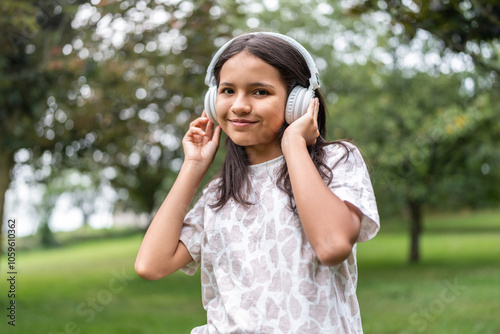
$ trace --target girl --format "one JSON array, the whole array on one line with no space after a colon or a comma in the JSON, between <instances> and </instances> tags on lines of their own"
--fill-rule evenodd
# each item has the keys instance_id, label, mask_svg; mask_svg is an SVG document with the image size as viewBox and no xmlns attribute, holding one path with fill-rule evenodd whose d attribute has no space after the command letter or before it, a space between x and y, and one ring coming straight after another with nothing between
<instances>
[{"instance_id":1,"label":"girl","mask_svg":"<svg viewBox=\"0 0 500 334\"><path fill-rule=\"evenodd\" d=\"M329 143L324 140L325 126L325 103L315 81L315 67L309 54L296 42L285 36L271 33L251 33L240 36L223 47L215 57L206 77L213 77L214 93L214 106L210 105L210 89L205 107L208 113L192 122L183 140L185 159L176 181L152 222L143 240L135 265L137 273L145 279L160 279L180 269L191 276L201 267L202 294L203 304L207 312L207 324L193 329L193 333L362 333L361 319L355 291L357 282L356 243L368 240L375 236L379 228L377 208L367 169L357 148L350 143L339 141ZM192 200L217 151L221 130L227 134L227 155L220 174L209 183L192 209L187 212ZM297 110L294 100L307 96L308 85L316 97L306 102L306 110L299 110L300 117L289 116ZM297 95L296 87L303 91Z\"/></svg>"}]
</instances>

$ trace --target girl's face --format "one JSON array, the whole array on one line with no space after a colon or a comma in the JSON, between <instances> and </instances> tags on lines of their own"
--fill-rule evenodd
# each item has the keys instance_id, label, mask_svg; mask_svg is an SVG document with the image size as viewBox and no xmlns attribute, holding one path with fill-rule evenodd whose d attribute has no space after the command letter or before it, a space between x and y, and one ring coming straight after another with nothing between
<instances>
[{"instance_id":1,"label":"girl's face","mask_svg":"<svg viewBox=\"0 0 500 334\"><path fill-rule=\"evenodd\" d=\"M287 97L286 86L278 70L257 57L243 50L225 62L220 71L220 80L216 104L216 111L219 123L224 132L238 145L245 146L251 164L261 163L277 157L281 155L281 150L277 142L277 135L284 122L284 115Z\"/></svg>"}]
</instances>

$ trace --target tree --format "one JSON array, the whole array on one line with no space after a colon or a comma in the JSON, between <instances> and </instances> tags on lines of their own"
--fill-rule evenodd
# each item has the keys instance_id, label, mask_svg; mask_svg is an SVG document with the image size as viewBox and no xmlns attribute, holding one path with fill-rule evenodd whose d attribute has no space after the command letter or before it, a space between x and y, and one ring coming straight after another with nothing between
<instances>
[{"instance_id":1,"label":"tree","mask_svg":"<svg viewBox=\"0 0 500 334\"><path fill-rule=\"evenodd\" d=\"M69 54L84 56L88 67L93 69L86 73L83 84L89 92L88 96L80 100L79 107L86 114L95 113L99 126L88 128L88 135L95 139L90 147L80 150L82 155L88 149L95 164L113 169L111 184L128 195L122 198L126 206L138 212L152 213L162 200L162 195L169 189L182 162L183 155L180 141L192 119L201 115L203 108L203 95L206 89L203 81L205 69L216 46L213 42L223 40L229 31L228 22L237 21L242 15L229 6L223 7L213 3L201 1L162 3L139 1L135 3L108 2L97 5L85 4L81 6L73 22L75 36L71 45L67 49ZM76 43L78 48L70 47Z\"/></svg>"},{"instance_id":2,"label":"tree","mask_svg":"<svg viewBox=\"0 0 500 334\"><path fill-rule=\"evenodd\" d=\"M487 166L497 166L500 162L495 150L499 143L500 120L495 108L495 97L487 87L477 88L473 95L464 88L464 79L472 79L472 73L432 74L421 72L409 74L399 69L381 71L372 62L362 66L354 66L337 74L337 79L345 84L338 92L339 97L334 116L342 132L356 132L355 137L373 169L372 174L375 190L382 215L389 210L397 211L404 207L409 216L410 247L409 262L418 262L420 258L419 241L423 226L425 208L432 208L440 210L490 206L499 202L500 194L495 185L500 181L500 174Z\"/></svg>"},{"instance_id":3,"label":"tree","mask_svg":"<svg viewBox=\"0 0 500 334\"><path fill-rule=\"evenodd\" d=\"M76 1L65 2L53 1L17 1L7 0L1 2L2 19L0 23L2 48L0 52L0 190L0 217L3 217L4 210L5 194L10 182L10 173L15 162L14 155L20 148L29 148L31 161L42 155L45 150L61 150L75 138L81 138L81 131L84 125L81 117L75 116L70 123L64 123L68 118L66 112L55 108L49 94L50 88L60 87L60 82L68 75L72 76L81 69L76 62L64 69L55 59L61 45L72 38L70 25L72 12L76 9ZM41 118L45 123L40 122Z\"/></svg>"},{"instance_id":4,"label":"tree","mask_svg":"<svg viewBox=\"0 0 500 334\"><path fill-rule=\"evenodd\" d=\"M495 203L499 197L498 191L491 185L498 181L498 173L488 167L499 163L493 148L498 145L499 115L495 110L499 97L492 92L499 89L498 74L500 70L499 44L500 22L500 1L479 2L466 0L445 2L437 1L422 1L408 2L396 0L378 1L365 0L349 10L354 15L379 12L388 14L392 20L393 44L408 45L426 39L434 42L434 55L440 54L441 61L436 67L443 65L443 56L448 50L459 55L465 55L462 60L470 58L475 66L474 73L466 73L460 78L443 74L439 69L428 68L427 72L434 72L438 77L407 73L396 64L396 72L403 71L398 77L385 82L384 88L397 94L398 100L386 99L379 101L389 109L402 108L391 112L389 121L398 125L392 130L406 131L415 143L407 142L404 137L396 136L398 146L387 152L387 144L376 148L385 150L386 160L379 160L385 171L389 188L406 200L406 205L410 213L411 228L410 262L417 262L419 258L419 238L422 228L424 206L462 205L477 206ZM422 115L430 112L431 118L415 120L407 113L408 106L416 106ZM453 89L463 93L452 100L435 103L436 97L450 96ZM427 94L421 95L422 87L427 87ZM394 90L393 81L402 86ZM411 126L416 120L421 126ZM400 99L404 99L405 105L399 104ZM429 32L433 37L427 36L423 31ZM396 185L394 181L404 181ZM402 80L403 76L412 78ZM400 41L394 44L394 38Z\"/></svg>"},{"instance_id":5,"label":"tree","mask_svg":"<svg viewBox=\"0 0 500 334\"><path fill-rule=\"evenodd\" d=\"M0 22L6 47L0 52L1 86L0 177L0 215L3 215L4 196L10 181L9 175L15 162L15 155L21 148L29 156L21 162L32 165L37 169L38 181L49 184L58 169L71 168L83 171L94 171L107 168L107 175L116 187L124 189L128 195L128 206L142 212L152 212L160 189L168 188L182 158L180 139L191 119L201 114L204 89L203 79L205 67L216 46L212 41L222 42L231 30L229 24L236 27L243 14L232 10L232 4L221 6L201 1L163 3L138 1L132 2L96 2L92 5L86 1L7 1L1 3L4 18Z\"/></svg>"},{"instance_id":6,"label":"tree","mask_svg":"<svg viewBox=\"0 0 500 334\"><path fill-rule=\"evenodd\" d=\"M385 0L381 1L369 0L364 0L351 9L351 13L359 14L376 11L381 11L389 14L393 20L393 24L402 27L405 35L408 39L414 39L420 29L430 32L448 48L454 52L467 54L472 57L477 65L500 73L500 47L499 43L500 29L500 1L496 0L482 1L470 0L448 1L417 1Z\"/></svg>"}]
</instances>

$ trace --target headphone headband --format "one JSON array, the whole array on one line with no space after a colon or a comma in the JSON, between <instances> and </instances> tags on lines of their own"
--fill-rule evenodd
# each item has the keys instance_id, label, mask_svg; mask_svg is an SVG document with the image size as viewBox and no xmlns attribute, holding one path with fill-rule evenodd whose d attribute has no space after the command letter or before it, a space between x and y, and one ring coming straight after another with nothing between
<instances>
[{"instance_id":1,"label":"headphone headband","mask_svg":"<svg viewBox=\"0 0 500 334\"><path fill-rule=\"evenodd\" d=\"M231 43L236 39L246 35L266 35L271 36L282 39L292 45L304 58L311 74L309 81L310 84L309 89L313 90L320 87L319 72L312 57L306 49L299 43L290 37L281 34L270 32L254 32L250 33L247 33L234 38L224 44L217 52L212 59L208 68L207 73L205 79L205 84L209 86L216 86L216 81L215 77L213 73L214 68L220 56Z\"/></svg>"}]
</instances>

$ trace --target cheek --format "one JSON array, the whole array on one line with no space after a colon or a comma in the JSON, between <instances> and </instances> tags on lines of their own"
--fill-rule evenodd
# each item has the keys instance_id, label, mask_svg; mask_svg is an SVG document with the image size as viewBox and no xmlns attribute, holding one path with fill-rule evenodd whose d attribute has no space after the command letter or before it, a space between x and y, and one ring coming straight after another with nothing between
<instances>
[{"instance_id":1,"label":"cheek","mask_svg":"<svg viewBox=\"0 0 500 334\"><path fill-rule=\"evenodd\" d=\"M223 99L217 98L216 101L215 106L217 115L222 114L224 109L225 109L224 103Z\"/></svg>"},{"instance_id":2,"label":"cheek","mask_svg":"<svg viewBox=\"0 0 500 334\"><path fill-rule=\"evenodd\" d=\"M222 99L217 99L215 105L216 113L219 125L220 123L223 130L225 130L222 123L224 123L224 119L225 119L230 108L230 107L227 102Z\"/></svg>"},{"instance_id":3,"label":"cheek","mask_svg":"<svg viewBox=\"0 0 500 334\"><path fill-rule=\"evenodd\" d=\"M276 117L272 122L268 123L268 129L275 133L279 131L285 122L284 117Z\"/></svg>"},{"instance_id":4,"label":"cheek","mask_svg":"<svg viewBox=\"0 0 500 334\"><path fill-rule=\"evenodd\" d=\"M265 124L261 129L260 136L266 141L267 141L271 138L275 138L281 129L284 123L285 123L284 112L283 113L273 112L272 117L267 118L267 122L265 122Z\"/></svg>"},{"instance_id":5,"label":"cheek","mask_svg":"<svg viewBox=\"0 0 500 334\"><path fill-rule=\"evenodd\" d=\"M285 111L286 105L283 103L276 103L273 109L273 116L270 120L270 125L271 123L273 127L281 128L285 121Z\"/></svg>"}]
</instances>

